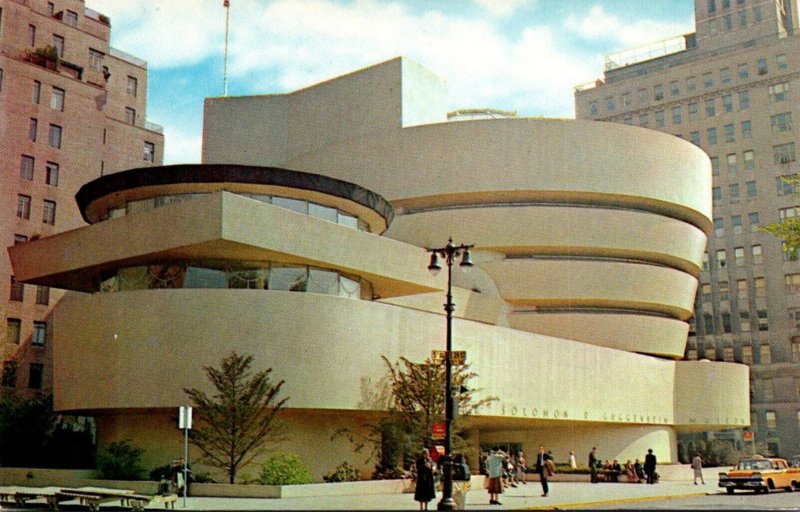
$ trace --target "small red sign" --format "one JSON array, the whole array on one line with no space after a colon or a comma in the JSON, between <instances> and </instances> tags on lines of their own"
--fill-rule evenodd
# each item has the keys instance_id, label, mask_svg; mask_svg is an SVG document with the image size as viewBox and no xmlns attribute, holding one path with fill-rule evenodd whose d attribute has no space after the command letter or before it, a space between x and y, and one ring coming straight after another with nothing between
<instances>
[{"instance_id":1,"label":"small red sign","mask_svg":"<svg viewBox=\"0 0 800 512\"><path fill-rule=\"evenodd\" d=\"M444 439L446 430L446 425L443 423L433 423L431 430L431 435L432 439L437 440Z\"/></svg>"},{"instance_id":2,"label":"small red sign","mask_svg":"<svg viewBox=\"0 0 800 512\"><path fill-rule=\"evenodd\" d=\"M751 431L746 431L742 433L742 439L745 441L752 441L753 439L753 432Z\"/></svg>"}]
</instances>

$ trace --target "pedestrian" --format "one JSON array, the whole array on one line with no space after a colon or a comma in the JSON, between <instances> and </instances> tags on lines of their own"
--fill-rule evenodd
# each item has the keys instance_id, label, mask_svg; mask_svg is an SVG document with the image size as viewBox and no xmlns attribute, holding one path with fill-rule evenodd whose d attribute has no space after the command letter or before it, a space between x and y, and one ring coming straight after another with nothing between
<instances>
[{"instance_id":1,"label":"pedestrian","mask_svg":"<svg viewBox=\"0 0 800 512\"><path fill-rule=\"evenodd\" d=\"M705 484L702 472L702 458L700 452L697 452L695 456L692 461L691 466L693 470L694 476L693 481L694 479L694 485L697 485L697 480L699 477L703 485Z\"/></svg>"},{"instance_id":2,"label":"pedestrian","mask_svg":"<svg viewBox=\"0 0 800 512\"><path fill-rule=\"evenodd\" d=\"M498 500L499 496L503 491L503 488L501 480L505 465L505 455L498 447L494 447L486 462L486 467L488 482L487 490L490 496L490 505L502 505Z\"/></svg>"},{"instance_id":3,"label":"pedestrian","mask_svg":"<svg viewBox=\"0 0 800 512\"><path fill-rule=\"evenodd\" d=\"M574 451L571 450L569 453L569 458L568 462L571 469L575 469L577 466L575 455Z\"/></svg>"},{"instance_id":4,"label":"pedestrian","mask_svg":"<svg viewBox=\"0 0 800 512\"><path fill-rule=\"evenodd\" d=\"M428 451L423 449L420 454L415 463L416 475L416 482L414 496L414 500L419 502L420 510L428 510L428 502L435 498L434 477L434 463Z\"/></svg>"},{"instance_id":5,"label":"pedestrian","mask_svg":"<svg viewBox=\"0 0 800 512\"><path fill-rule=\"evenodd\" d=\"M599 460L597 457L597 449L594 445L590 451L588 463L590 468L591 476L591 483L598 483L597 466Z\"/></svg>"},{"instance_id":6,"label":"pedestrian","mask_svg":"<svg viewBox=\"0 0 800 512\"><path fill-rule=\"evenodd\" d=\"M645 457L644 467L644 471L646 475L648 484L655 484L655 475L656 471L657 459L653 453L653 449L648 449L648 453Z\"/></svg>"},{"instance_id":7,"label":"pedestrian","mask_svg":"<svg viewBox=\"0 0 800 512\"><path fill-rule=\"evenodd\" d=\"M552 456L545 452L543 446L539 446L538 451L535 470L539 474L543 492L541 496L544 497L548 497L549 489L547 478L553 473L552 460Z\"/></svg>"},{"instance_id":8,"label":"pedestrian","mask_svg":"<svg viewBox=\"0 0 800 512\"><path fill-rule=\"evenodd\" d=\"M517 467L516 465L517 473L517 480L522 482L521 483L526 485L526 477L527 461L522 451L520 451L517 460Z\"/></svg>"}]
</instances>

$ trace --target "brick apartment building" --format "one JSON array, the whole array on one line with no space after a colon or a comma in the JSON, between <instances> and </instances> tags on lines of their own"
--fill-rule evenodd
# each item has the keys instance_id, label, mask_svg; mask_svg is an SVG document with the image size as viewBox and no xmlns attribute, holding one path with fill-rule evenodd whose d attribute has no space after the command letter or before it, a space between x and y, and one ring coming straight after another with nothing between
<instances>
[{"instance_id":1,"label":"brick apartment building","mask_svg":"<svg viewBox=\"0 0 800 512\"><path fill-rule=\"evenodd\" d=\"M86 7L82 0L0 0L0 161L3 167L0 177L0 235L4 247L85 225L73 197L81 185L100 176L129 168L162 164L164 139L161 127L146 122L147 62L109 47L111 24L107 17ZM2 392L13 388L25 392L52 389L52 345L48 327L48 315L63 293L42 286L24 285L16 282L5 249L0 256L0 317L7 327L0 331L0 360L2 364Z\"/></svg>"},{"instance_id":2,"label":"brick apartment building","mask_svg":"<svg viewBox=\"0 0 800 512\"><path fill-rule=\"evenodd\" d=\"M628 124L663 131L693 142L710 156L713 178L713 232L707 245L685 358L733 361L751 366L751 426L757 441L766 442L770 451L787 457L800 452L800 261L783 251L781 241L757 230L760 226L799 216L797 192L780 177L797 175L798 108L800 93L800 42L797 0L695 0L695 32L633 50L607 56L604 78L575 89L576 117Z\"/></svg>"}]
</instances>

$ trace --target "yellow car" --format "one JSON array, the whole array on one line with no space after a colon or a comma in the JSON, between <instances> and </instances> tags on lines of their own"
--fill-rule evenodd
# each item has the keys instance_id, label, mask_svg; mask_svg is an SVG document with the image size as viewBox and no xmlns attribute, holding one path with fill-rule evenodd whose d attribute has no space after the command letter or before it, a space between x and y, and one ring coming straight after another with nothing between
<instances>
[{"instance_id":1,"label":"yellow car","mask_svg":"<svg viewBox=\"0 0 800 512\"><path fill-rule=\"evenodd\" d=\"M725 488L728 494L733 494L736 489L743 490L752 490L757 493L761 492L766 493L778 489L784 489L790 492L794 490L800 490L800 468L790 468L785 459L775 458L765 458L757 455L752 457L741 459L736 466L726 473L719 473L719 487Z\"/></svg>"}]
</instances>

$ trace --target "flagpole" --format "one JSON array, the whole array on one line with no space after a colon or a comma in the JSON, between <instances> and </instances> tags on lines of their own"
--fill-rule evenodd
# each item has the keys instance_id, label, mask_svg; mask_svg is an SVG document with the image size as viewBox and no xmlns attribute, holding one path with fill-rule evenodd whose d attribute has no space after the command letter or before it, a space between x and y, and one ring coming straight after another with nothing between
<instances>
[{"instance_id":1,"label":"flagpole","mask_svg":"<svg viewBox=\"0 0 800 512\"><path fill-rule=\"evenodd\" d=\"M224 61L223 84L223 96L227 96L227 68L228 48L229 14L230 9L229 4L229 0L224 0L224 6L226 10L225 40L224 55Z\"/></svg>"}]
</instances>

